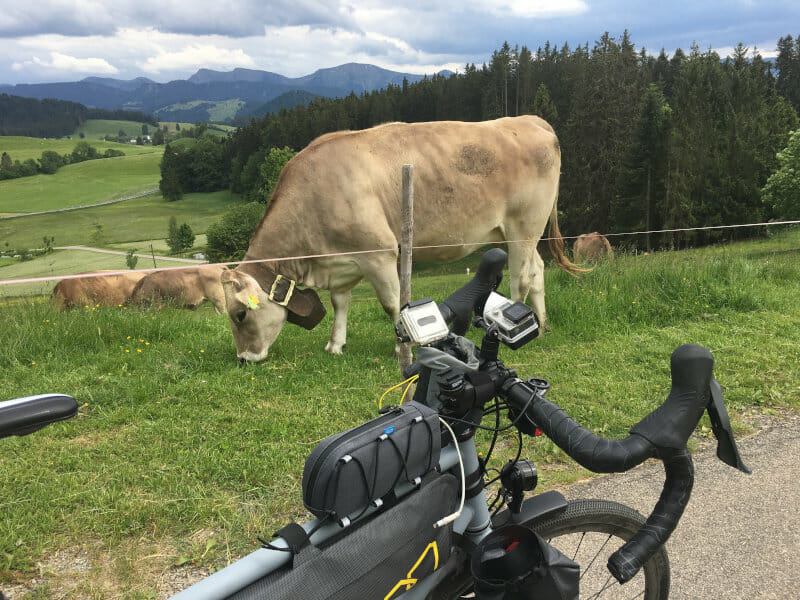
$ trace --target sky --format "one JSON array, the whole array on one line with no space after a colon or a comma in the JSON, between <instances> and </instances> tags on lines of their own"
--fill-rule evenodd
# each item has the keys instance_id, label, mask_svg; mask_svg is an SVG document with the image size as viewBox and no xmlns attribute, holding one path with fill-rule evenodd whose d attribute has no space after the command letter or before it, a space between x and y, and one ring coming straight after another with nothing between
<instances>
[{"instance_id":1,"label":"sky","mask_svg":"<svg viewBox=\"0 0 800 600\"><path fill-rule=\"evenodd\" d=\"M235 68L260 69L294 78L348 62L367 63L406 73L430 74L445 69L462 73L466 64L486 64L505 41L534 50L548 42L560 48L565 42L571 48L588 43L590 47L606 31L618 39L627 29L634 46L656 55L663 49L671 54L678 47L687 52L695 42L702 50L712 49L725 58L739 42L767 57L775 55L779 37L800 35L800 0L674 0L662 2L619 0L321 0L11 0L0 0L0 84L76 81L91 75L127 80L142 76L160 82L187 78L201 68L229 71Z\"/></svg>"}]
</instances>

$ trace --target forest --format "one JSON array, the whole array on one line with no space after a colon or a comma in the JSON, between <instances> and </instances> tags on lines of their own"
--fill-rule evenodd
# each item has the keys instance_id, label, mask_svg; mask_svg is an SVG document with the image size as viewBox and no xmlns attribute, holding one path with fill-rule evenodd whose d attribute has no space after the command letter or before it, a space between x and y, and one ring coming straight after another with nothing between
<instances>
[{"instance_id":1,"label":"forest","mask_svg":"<svg viewBox=\"0 0 800 600\"><path fill-rule=\"evenodd\" d=\"M535 113L551 123L559 136L562 152L562 174L559 203L561 229L571 235L595 230L607 233L753 223L780 217L761 199L761 189L778 164L776 154L786 146L790 132L797 129L800 104L800 38L781 37L776 61L765 60L758 50L739 45L724 59L712 49L692 48L654 56L644 48L637 50L626 31L618 38L606 32L590 47L588 43L573 49L546 44L534 50L505 43L493 53L489 64L465 66L463 73L434 77L373 92L336 99L317 98L307 104L252 120L228 139L198 145L161 165L178 173L182 192L229 188L255 200L263 187L259 174L270 149L287 147L297 152L318 136L329 131L362 129L387 121L481 120ZM676 235L669 233L629 238L629 243L641 248L686 246L752 235L753 230L727 229Z\"/></svg>"},{"instance_id":2,"label":"forest","mask_svg":"<svg viewBox=\"0 0 800 600\"><path fill-rule=\"evenodd\" d=\"M145 122L157 126L158 122L151 116L138 111L116 110L107 110L87 107L82 104L63 100L26 98L7 94L0 94L0 136L22 136L48 138L57 138L71 135L79 125L90 119L106 119Z\"/></svg>"}]
</instances>

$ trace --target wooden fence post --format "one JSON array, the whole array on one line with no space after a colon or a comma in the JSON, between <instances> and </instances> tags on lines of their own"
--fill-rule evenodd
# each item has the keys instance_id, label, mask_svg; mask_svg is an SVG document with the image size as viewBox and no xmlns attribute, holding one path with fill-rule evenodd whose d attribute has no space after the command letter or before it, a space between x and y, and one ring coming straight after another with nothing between
<instances>
[{"instance_id":1,"label":"wooden fence post","mask_svg":"<svg viewBox=\"0 0 800 600\"><path fill-rule=\"evenodd\" d=\"M400 307L411 301L411 281L413 234L413 165L405 164L402 168L402 218L400 256ZM412 364L412 352L410 344L401 344L400 354L401 370Z\"/></svg>"}]
</instances>

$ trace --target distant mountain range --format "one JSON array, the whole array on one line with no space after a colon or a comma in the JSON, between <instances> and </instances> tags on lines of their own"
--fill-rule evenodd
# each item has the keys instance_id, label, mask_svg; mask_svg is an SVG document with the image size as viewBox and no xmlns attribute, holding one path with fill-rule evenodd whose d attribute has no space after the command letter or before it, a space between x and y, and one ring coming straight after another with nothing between
<instances>
[{"instance_id":1,"label":"distant mountain range","mask_svg":"<svg viewBox=\"0 0 800 600\"><path fill-rule=\"evenodd\" d=\"M401 85L404 79L411 83L421 80L424 76L392 71L368 64L349 63L335 67L318 70L312 74L296 78L290 78L271 72L238 68L228 72L201 69L188 79L159 83L143 77L130 80L120 80L111 78L91 77L75 82L5 85L0 85L0 93L40 99L51 98L76 102L89 106L111 110L119 109L136 110L155 115L162 120L173 120L171 114L180 115L182 120L203 121L225 114L228 121L236 116L247 116L279 110L281 106L291 107L299 103L306 103L316 96L339 97L381 89L390 84ZM227 110L219 110L220 103L226 103ZM448 76L450 71L442 71L443 75Z\"/></svg>"}]
</instances>

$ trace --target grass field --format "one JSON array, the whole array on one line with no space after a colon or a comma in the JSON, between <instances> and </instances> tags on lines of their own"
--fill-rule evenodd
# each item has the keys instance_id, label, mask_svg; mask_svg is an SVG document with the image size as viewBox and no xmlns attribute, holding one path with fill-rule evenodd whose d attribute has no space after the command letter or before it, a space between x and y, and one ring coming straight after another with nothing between
<instances>
[{"instance_id":1,"label":"grass field","mask_svg":"<svg viewBox=\"0 0 800 600\"><path fill-rule=\"evenodd\" d=\"M322 352L332 320L331 312L312 332L287 325L264 364L238 366L226 315L216 315L208 307L192 313L169 309L158 312L92 308L59 313L47 302L0 305L0 367L7 398L50 391L74 394L81 406L78 417L27 437L4 439L0 462L0 581L37 581L29 598L153 598L162 575L177 565L221 565L257 547L256 536L268 536L291 518L304 520L299 486L305 457L320 440L375 415L378 396L400 378L394 358L392 329L370 288L357 286L350 311L348 344L344 356L332 357ZM696 250L620 257L577 279L548 267L547 298L551 331L518 351L500 355L524 377L541 376L552 382L549 396L590 429L610 437L623 438L632 424L663 401L669 390L669 353L687 341L708 346L716 356L715 370L737 429L743 430L742 414L800 405L800 236L796 228L764 240ZM527 440L525 454L539 466L540 488L547 489L586 475L544 438ZM430 296L439 301L467 280L463 270L466 262L451 274L417 274L413 281L413 297ZM75 557L90 566L79 572L46 574L51 557Z\"/></svg>"},{"instance_id":2,"label":"grass field","mask_svg":"<svg viewBox=\"0 0 800 600\"><path fill-rule=\"evenodd\" d=\"M44 151L54 151L61 155L68 154L72 152L78 142L82 141L76 136L72 139L46 139L17 136L0 136L0 153L7 152L13 161L19 160L21 162L30 158L38 160ZM100 155L108 149L120 150L128 156L158 152L163 152L163 148L159 149L151 146L140 146L95 140L91 139L85 139L89 144L97 149Z\"/></svg>"},{"instance_id":3,"label":"grass field","mask_svg":"<svg viewBox=\"0 0 800 600\"><path fill-rule=\"evenodd\" d=\"M142 126L146 125L151 136L155 128L152 124L141 122L114 120L87 120L84 124L78 127L73 134L73 138L78 138L82 132L88 140L102 139L106 136L118 137L120 131L124 131L126 135L132 138L142 135Z\"/></svg>"},{"instance_id":4,"label":"grass field","mask_svg":"<svg viewBox=\"0 0 800 600\"><path fill-rule=\"evenodd\" d=\"M168 221L174 215L179 224L187 222L196 234L204 233L207 227L218 220L228 207L239 201L239 197L228 192L188 194L178 202L166 202L159 193L126 201L122 203L67 212L35 215L0 221L0 249L6 241L13 248L32 248L41 247L43 236L55 236L55 246L79 245L100 246L111 244L146 241L167 235ZM97 225L101 225L104 243L92 238Z\"/></svg>"},{"instance_id":5,"label":"grass field","mask_svg":"<svg viewBox=\"0 0 800 600\"><path fill-rule=\"evenodd\" d=\"M0 214L16 214L91 204L122 197L144 191L157 189L160 178L159 168L163 147L144 153L112 158L92 160L61 167L55 174L49 175L44 174L8 180L0 182Z\"/></svg>"}]
</instances>

